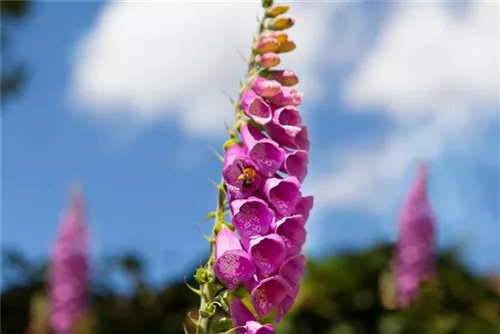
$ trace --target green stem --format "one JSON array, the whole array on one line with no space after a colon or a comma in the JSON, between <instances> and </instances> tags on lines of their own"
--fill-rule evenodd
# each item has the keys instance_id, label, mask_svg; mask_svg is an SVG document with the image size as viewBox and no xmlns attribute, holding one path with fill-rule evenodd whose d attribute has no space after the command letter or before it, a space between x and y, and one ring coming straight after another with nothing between
<instances>
[{"instance_id":1,"label":"green stem","mask_svg":"<svg viewBox=\"0 0 500 334\"><path fill-rule=\"evenodd\" d=\"M200 286L201 295L200 308L198 309L202 310L215 298L215 276L213 264L215 260L215 250L214 243L210 243L210 257L207 266L207 270L209 277L214 277L214 280ZM219 185L215 224L212 234L213 241L218 233L219 224L220 222L225 223L224 212L224 202L226 198L226 194L224 188L224 181L221 177L221 181ZM203 318L200 314L198 320L198 325L196 330L196 334L208 334L210 318ZM253 45L252 50L248 65L246 80L249 81L252 71L256 65L256 55L253 51ZM230 133L237 133L237 126L242 117L241 113L237 112L241 103L241 94L240 92L236 109L236 117L232 129ZM264 14L259 22L257 38L262 34L265 28L265 22L266 18Z\"/></svg>"}]
</instances>

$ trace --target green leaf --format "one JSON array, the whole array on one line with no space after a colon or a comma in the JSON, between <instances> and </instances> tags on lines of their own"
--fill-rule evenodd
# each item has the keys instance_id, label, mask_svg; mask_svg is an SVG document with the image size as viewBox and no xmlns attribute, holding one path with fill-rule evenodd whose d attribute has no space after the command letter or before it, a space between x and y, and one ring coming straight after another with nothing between
<instances>
[{"instance_id":1,"label":"green leaf","mask_svg":"<svg viewBox=\"0 0 500 334\"><path fill-rule=\"evenodd\" d=\"M237 51L238 54L244 62L246 64L248 64L249 60L247 59L246 58L238 48Z\"/></svg>"},{"instance_id":2,"label":"green leaf","mask_svg":"<svg viewBox=\"0 0 500 334\"><path fill-rule=\"evenodd\" d=\"M222 155L213 148L210 147L209 150L211 150L215 155L221 163L222 163L224 159Z\"/></svg>"},{"instance_id":3,"label":"green leaf","mask_svg":"<svg viewBox=\"0 0 500 334\"><path fill-rule=\"evenodd\" d=\"M192 317L191 318L190 312L186 315L188 315L188 317L193 324L197 327L199 326L199 322L195 319Z\"/></svg>"},{"instance_id":4,"label":"green leaf","mask_svg":"<svg viewBox=\"0 0 500 334\"><path fill-rule=\"evenodd\" d=\"M215 211L213 211L209 213L204 220L204 222L207 222L211 220L216 218L217 214Z\"/></svg>"},{"instance_id":5,"label":"green leaf","mask_svg":"<svg viewBox=\"0 0 500 334\"><path fill-rule=\"evenodd\" d=\"M232 105L233 103L234 105L235 101L227 92L223 91L221 92L228 98Z\"/></svg>"},{"instance_id":6,"label":"green leaf","mask_svg":"<svg viewBox=\"0 0 500 334\"><path fill-rule=\"evenodd\" d=\"M194 288L187 283L186 278L185 276L184 278L184 282L187 287L196 294L201 297L201 291L198 289Z\"/></svg>"}]
</instances>

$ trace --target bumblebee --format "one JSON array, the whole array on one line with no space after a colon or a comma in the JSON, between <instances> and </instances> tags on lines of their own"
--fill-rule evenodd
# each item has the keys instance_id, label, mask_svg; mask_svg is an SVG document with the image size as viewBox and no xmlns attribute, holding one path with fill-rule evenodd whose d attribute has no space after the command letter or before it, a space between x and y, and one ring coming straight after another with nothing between
<instances>
[{"instance_id":1,"label":"bumblebee","mask_svg":"<svg viewBox=\"0 0 500 334\"><path fill-rule=\"evenodd\" d=\"M242 180L242 188L247 190L251 188L254 182L257 175L257 173L254 168L246 166L241 162L238 166L240 170L241 174L239 175L237 180L240 181Z\"/></svg>"}]
</instances>

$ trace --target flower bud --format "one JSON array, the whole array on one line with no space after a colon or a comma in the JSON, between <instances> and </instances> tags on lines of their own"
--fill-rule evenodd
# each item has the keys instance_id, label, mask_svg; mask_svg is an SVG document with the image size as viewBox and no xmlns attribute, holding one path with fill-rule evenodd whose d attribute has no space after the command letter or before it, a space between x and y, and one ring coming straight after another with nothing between
<instances>
[{"instance_id":1,"label":"flower bud","mask_svg":"<svg viewBox=\"0 0 500 334\"><path fill-rule=\"evenodd\" d=\"M194 277L196 281L200 284L205 284L209 283L213 280L213 276L208 272L206 268L201 267L197 269Z\"/></svg>"},{"instance_id":2,"label":"flower bud","mask_svg":"<svg viewBox=\"0 0 500 334\"><path fill-rule=\"evenodd\" d=\"M290 6L285 4L278 4L271 7L266 10L266 16L272 18L273 18L279 15L284 14L289 11Z\"/></svg>"},{"instance_id":3,"label":"flower bud","mask_svg":"<svg viewBox=\"0 0 500 334\"><path fill-rule=\"evenodd\" d=\"M278 54L273 52L268 52L259 57L259 61L258 59L260 65L265 68L269 68L274 67L280 64L280 58Z\"/></svg>"},{"instance_id":4,"label":"flower bud","mask_svg":"<svg viewBox=\"0 0 500 334\"><path fill-rule=\"evenodd\" d=\"M270 21L268 25L268 29L273 30L282 30L290 28L294 25L295 21L295 19L290 17L281 16L277 16Z\"/></svg>"},{"instance_id":5,"label":"flower bud","mask_svg":"<svg viewBox=\"0 0 500 334\"><path fill-rule=\"evenodd\" d=\"M267 8L272 6L273 4L273 0L262 0L262 7Z\"/></svg>"},{"instance_id":6,"label":"flower bud","mask_svg":"<svg viewBox=\"0 0 500 334\"><path fill-rule=\"evenodd\" d=\"M263 33L261 36L261 38L267 37L276 39L280 44L281 44L287 41L288 39L288 35L283 31L268 31L270 32Z\"/></svg>"},{"instance_id":7,"label":"flower bud","mask_svg":"<svg viewBox=\"0 0 500 334\"><path fill-rule=\"evenodd\" d=\"M296 85L299 81L299 80L296 74L291 70L271 70L270 72L269 70L267 77L274 80L278 81L282 86L292 86Z\"/></svg>"},{"instance_id":8,"label":"flower bud","mask_svg":"<svg viewBox=\"0 0 500 334\"><path fill-rule=\"evenodd\" d=\"M282 89L281 85L276 81L274 80L269 80L259 76L258 76L253 80L251 88L255 91L255 93L263 97L271 97L276 95L280 93Z\"/></svg>"},{"instance_id":9,"label":"flower bud","mask_svg":"<svg viewBox=\"0 0 500 334\"><path fill-rule=\"evenodd\" d=\"M296 45L292 40L288 40L283 43L281 43L280 47L275 51L278 53L284 53L293 51L296 47Z\"/></svg>"},{"instance_id":10,"label":"flower bud","mask_svg":"<svg viewBox=\"0 0 500 334\"><path fill-rule=\"evenodd\" d=\"M263 54L269 52L273 52L277 50L280 46L280 44L276 39L268 37L266 37L261 39L256 43L255 49L259 54Z\"/></svg>"},{"instance_id":11,"label":"flower bud","mask_svg":"<svg viewBox=\"0 0 500 334\"><path fill-rule=\"evenodd\" d=\"M216 311L216 305L213 303L209 303L205 305L204 309L200 310L199 312L202 318L208 318L214 315Z\"/></svg>"}]
</instances>

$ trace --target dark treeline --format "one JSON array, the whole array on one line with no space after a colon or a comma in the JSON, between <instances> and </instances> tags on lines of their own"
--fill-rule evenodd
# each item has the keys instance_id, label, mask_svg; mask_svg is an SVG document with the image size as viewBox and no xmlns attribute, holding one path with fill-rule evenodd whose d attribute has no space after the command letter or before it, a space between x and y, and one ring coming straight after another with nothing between
<instances>
[{"instance_id":1,"label":"dark treeline","mask_svg":"<svg viewBox=\"0 0 500 334\"><path fill-rule=\"evenodd\" d=\"M479 277L472 274L458 259L455 251L448 251L441 254L438 260L438 280L423 286L420 298L407 310L397 310L390 273L391 248L387 244L358 253L347 253L310 261L300 294L291 312L277 328L278 333L310 333L337 334L360 333L428 333L433 334L446 333L483 334L500 332L499 277ZM197 296L188 289L182 280L166 284L160 288L152 288L144 281L144 260L132 254L125 254L106 266L108 270L118 270L128 276L134 287L133 293L125 295L120 293L108 282L102 279L95 279L91 286L91 304L95 322L92 333L183 333L183 323L189 323L186 316L189 312L196 316ZM46 285L46 267L44 263L31 263L15 252L4 251L2 255L2 279L6 285L1 296L1 333L38 333L47 332L47 304L45 297ZM196 286L193 278L190 285ZM30 322L32 330L27 329ZM192 326L188 326L192 333Z\"/></svg>"}]
</instances>

